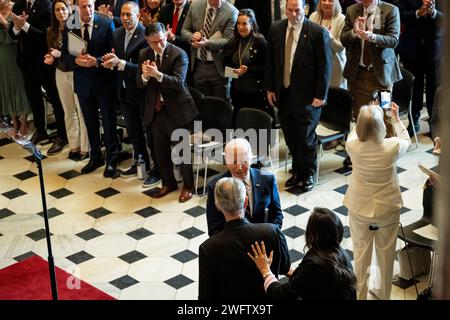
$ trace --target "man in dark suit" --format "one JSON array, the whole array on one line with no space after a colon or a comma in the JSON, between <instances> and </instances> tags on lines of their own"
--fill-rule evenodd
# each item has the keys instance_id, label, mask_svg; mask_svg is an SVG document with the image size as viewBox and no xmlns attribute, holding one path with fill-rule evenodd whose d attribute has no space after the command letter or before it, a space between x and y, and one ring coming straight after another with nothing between
<instances>
[{"instance_id":1,"label":"man in dark suit","mask_svg":"<svg viewBox=\"0 0 450 320\"><path fill-rule=\"evenodd\" d=\"M167 27L168 35L168 41L181 48L186 51L189 57L190 51L190 44L186 41L182 39L181 35L181 31L188 12L190 7L189 1L185 0L173 0L173 2L165 5L161 7L159 17L159 22L163 23Z\"/></svg>"},{"instance_id":2,"label":"man in dark suit","mask_svg":"<svg viewBox=\"0 0 450 320\"><path fill-rule=\"evenodd\" d=\"M104 56L102 65L106 68L113 68L117 70L119 75L117 85L118 94L127 129L128 136L133 147L133 161L131 167L120 174L123 177L137 176L137 160L141 154L147 168L150 169L150 161L148 155L143 123L144 103L145 92L136 88L136 76L138 69L138 60L140 50L148 47L144 32L144 28L139 22L139 7L135 2L129 1L123 4L121 14L121 23L123 26L115 30L113 36L113 52L109 53ZM157 184L160 180L156 168L155 167L143 184L147 187ZM149 143L149 149L153 151L153 146ZM152 140L148 132L148 142Z\"/></svg>"},{"instance_id":3,"label":"man in dark suit","mask_svg":"<svg viewBox=\"0 0 450 320\"><path fill-rule=\"evenodd\" d=\"M81 173L86 174L91 172L105 164L102 156L98 109L100 109L106 152L106 166L103 174L106 178L114 176L117 167L119 147L116 131L116 115L115 108L117 101L115 90L116 79L114 71L101 67L102 57L107 53L111 52L114 24L108 17L93 12L95 0L78 0L81 24L81 29L74 29L70 31L84 39L87 43L87 52L81 53L75 57L68 52L68 35L69 31L66 27L63 35L62 56L63 61L74 67L74 89L77 94L86 124L90 146L90 159L88 164L81 169Z\"/></svg>"},{"instance_id":4,"label":"man in dark suit","mask_svg":"<svg viewBox=\"0 0 450 320\"><path fill-rule=\"evenodd\" d=\"M399 4L400 15L404 30L400 37L398 49L403 66L415 76L413 93L412 108L413 123L416 127L416 131L420 130L419 122L420 112L423 106L423 94L425 86L426 100L426 107L431 118L433 109L435 92L439 84L439 77L438 73L441 56L440 53L443 41L443 28L442 24L443 14L440 7L440 1L426 0L401 0ZM410 124L408 128L411 134L412 129Z\"/></svg>"},{"instance_id":5,"label":"man in dark suit","mask_svg":"<svg viewBox=\"0 0 450 320\"><path fill-rule=\"evenodd\" d=\"M177 182L173 173L173 164L171 156L171 146L179 141L171 141L171 134L178 129L188 129L192 126L192 122L198 113L193 99L189 92L186 82L186 75L189 62L186 53L181 49L167 42L167 37L165 27L162 23L157 22L147 26L145 30L145 36L150 47L139 52L139 70L137 76L137 82L138 88L145 88L146 92L145 101L144 121L146 126L151 126L152 135L155 152L155 159L162 181L162 188L156 188L149 195L154 198L160 198L177 189ZM179 197L179 202L185 202L191 199L193 194L193 180L192 163L189 153L188 160L182 160L181 169L184 184Z\"/></svg>"},{"instance_id":6,"label":"man in dark suit","mask_svg":"<svg viewBox=\"0 0 450 320\"><path fill-rule=\"evenodd\" d=\"M286 187L292 187L301 183L304 192L311 190L314 185L314 178L317 168L317 138L315 130L321 115L321 108L324 104L326 99L331 75L332 57L327 30L310 21L304 17L303 0L288 0L286 4L286 12L287 18L273 23L269 32L266 60L265 84L269 104L273 106L278 105L280 123L284 133L285 139L293 158L293 176L286 181Z\"/></svg>"},{"instance_id":7,"label":"man in dark suit","mask_svg":"<svg viewBox=\"0 0 450 320\"><path fill-rule=\"evenodd\" d=\"M135 2L138 6L139 8L139 0L98 0L95 4L96 9L100 12L108 16L112 19L113 19L115 27L117 28L121 26L122 22L120 18L121 14L121 9L123 5L124 4L129 1Z\"/></svg>"},{"instance_id":8,"label":"man in dark suit","mask_svg":"<svg viewBox=\"0 0 450 320\"><path fill-rule=\"evenodd\" d=\"M47 29L50 24L50 18L51 2L47 0L16 0L12 11L13 21L10 25L9 34L13 40L19 40L17 62L23 74L26 93L32 110L34 125L36 130L31 139L32 143L36 144L49 139L46 129L46 110L44 106L41 86L45 88L47 100L52 104L55 116L57 132L57 136L54 143L50 148L47 153L51 155L61 151L67 143L67 138L64 117L64 112L59 97L56 86L55 77L55 67L44 64L44 56L48 52L46 36Z\"/></svg>"},{"instance_id":9,"label":"man in dark suit","mask_svg":"<svg viewBox=\"0 0 450 320\"><path fill-rule=\"evenodd\" d=\"M267 38L270 26L273 21L279 20L282 18L281 11L281 7L286 0L235 0L234 4L236 8L240 10L242 9L249 8L254 10L257 22L261 33Z\"/></svg>"},{"instance_id":10,"label":"man in dark suit","mask_svg":"<svg viewBox=\"0 0 450 320\"><path fill-rule=\"evenodd\" d=\"M276 225L268 223L249 223L244 217L245 208L248 204L245 186L241 179L229 177L220 179L216 184L215 191L215 204L224 215L226 222L224 229L211 237L201 244L199 248L199 300L231 300L250 299L255 301L268 299L263 288L264 280L247 253L255 242L264 241L266 247L269 252L273 251L273 259L270 269L277 278L279 274L286 274L290 267L290 257L285 237Z\"/></svg>"},{"instance_id":11,"label":"man in dark suit","mask_svg":"<svg viewBox=\"0 0 450 320\"><path fill-rule=\"evenodd\" d=\"M233 139L226 144L225 151L225 158L226 164L229 170L215 178L208 184L208 191L207 210L206 214L208 226L208 234L211 236L221 231L225 224L225 218L215 205L215 199L214 192L217 181L224 177L233 177L242 180L246 186L249 203L245 212L246 219L254 223L268 222L277 225L281 230L283 217L281 208L279 194L276 180L274 175L255 168L250 168L252 157L252 150L249 142L245 139Z\"/></svg>"}]
</instances>

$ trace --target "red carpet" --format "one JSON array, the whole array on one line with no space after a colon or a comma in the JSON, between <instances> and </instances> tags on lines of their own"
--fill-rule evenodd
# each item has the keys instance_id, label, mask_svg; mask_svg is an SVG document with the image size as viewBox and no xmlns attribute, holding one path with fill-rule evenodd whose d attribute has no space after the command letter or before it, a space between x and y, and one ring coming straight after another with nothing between
<instances>
[{"instance_id":1,"label":"red carpet","mask_svg":"<svg viewBox=\"0 0 450 320\"><path fill-rule=\"evenodd\" d=\"M0 300L52 300L48 265L47 261L38 256L34 256L0 270ZM58 289L59 300L114 300L116 299L83 281L77 279L72 275L57 267L55 267ZM76 283L78 288L70 289L69 287L74 287Z\"/></svg>"}]
</instances>

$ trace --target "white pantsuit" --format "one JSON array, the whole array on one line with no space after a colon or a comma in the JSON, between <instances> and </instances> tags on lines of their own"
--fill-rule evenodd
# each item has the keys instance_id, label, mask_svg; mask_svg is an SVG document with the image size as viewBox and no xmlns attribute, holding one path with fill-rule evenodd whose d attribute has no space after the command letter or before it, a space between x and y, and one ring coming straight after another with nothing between
<instances>
[{"instance_id":1,"label":"white pantsuit","mask_svg":"<svg viewBox=\"0 0 450 320\"><path fill-rule=\"evenodd\" d=\"M363 142L358 140L355 130L351 133L346 143L346 149L352 161L353 169L348 188L343 202L349 211L350 232L352 237L355 268L358 285L358 299L366 299L368 288L368 269L371 264L372 252L374 244L378 263L377 272L381 281L373 291L379 299L389 299L391 292L395 246L397 236L400 213L403 203L398 180L396 163L399 157L406 153L411 142L407 131L401 122L394 122L394 128L398 137L385 138L380 144L370 140ZM370 232L368 228L370 223L375 223L382 227L391 224L393 225Z\"/></svg>"},{"instance_id":2,"label":"white pantsuit","mask_svg":"<svg viewBox=\"0 0 450 320\"><path fill-rule=\"evenodd\" d=\"M74 92L73 71L63 72L57 68L55 76L57 89L64 111L64 117L69 147L71 150L79 148L82 153L87 153L89 150L89 143L85 124L79 102L77 96Z\"/></svg>"}]
</instances>

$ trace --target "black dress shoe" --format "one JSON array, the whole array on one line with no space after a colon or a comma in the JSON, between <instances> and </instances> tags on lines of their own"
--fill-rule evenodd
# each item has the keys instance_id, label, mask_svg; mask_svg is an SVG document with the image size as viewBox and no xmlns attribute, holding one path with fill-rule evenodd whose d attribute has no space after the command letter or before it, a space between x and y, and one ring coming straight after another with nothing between
<instances>
[{"instance_id":1,"label":"black dress shoe","mask_svg":"<svg viewBox=\"0 0 450 320\"><path fill-rule=\"evenodd\" d=\"M108 163L105 167L105 169L103 175L105 177L112 177L114 176L116 172L117 166L115 163Z\"/></svg>"},{"instance_id":2,"label":"black dress shoe","mask_svg":"<svg viewBox=\"0 0 450 320\"><path fill-rule=\"evenodd\" d=\"M79 161L80 157L80 153L76 151L69 151L69 153L68 158L74 161Z\"/></svg>"},{"instance_id":3,"label":"black dress shoe","mask_svg":"<svg viewBox=\"0 0 450 320\"><path fill-rule=\"evenodd\" d=\"M300 183L301 182L301 178L300 180L296 175L292 175L285 183L285 188L290 188Z\"/></svg>"},{"instance_id":4,"label":"black dress shoe","mask_svg":"<svg viewBox=\"0 0 450 320\"><path fill-rule=\"evenodd\" d=\"M67 141L57 137L54 142L52 146L48 149L47 154L48 155L54 155L58 153L63 150L63 148L67 145Z\"/></svg>"},{"instance_id":5,"label":"black dress shoe","mask_svg":"<svg viewBox=\"0 0 450 320\"><path fill-rule=\"evenodd\" d=\"M82 168L81 171L82 174L86 174L92 172L98 168L104 165L105 162L102 160L100 159L96 159L98 160L90 160L87 165Z\"/></svg>"},{"instance_id":6,"label":"black dress shoe","mask_svg":"<svg viewBox=\"0 0 450 320\"><path fill-rule=\"evenodd\" d=\"M35 145L36 145L41 142L48 140L49 140L49 137L47 133L37 132L35 132L32 137L30 141Z\"/></svg>"},{"instance_id":7,"label":"black dress shoe","mask_svg":"<svg viewBox=\"0 0 450 320\"><path fill-rule=\"evenodd\" d=\"M310 176L303 180L303 183L302 188L303 192L307 192L313 189L314 185L314 177L312 176Z\"/></svg>"},{"instance_id":8,"label":"black dress shoe","mask_svg":"<svg viewBox=\"0 0 450 320\"><path fill-rule=\"evenodd\" d=\"M349 167L352 166L352 162L349 156L347 156L343 162L343 164L345 167Z\"/></svg>"},{"instance_id":9,"label":"black dress shoe","mask_svg":"<svg viewBox=\"0 0 450 320\"><path fill-rule=\"evenodd\" d=\"M89 158L89 153L85 153L85 154L80 153L79 156L79 161L82 161L88 158Z\"/></svg>"}]
</instances>

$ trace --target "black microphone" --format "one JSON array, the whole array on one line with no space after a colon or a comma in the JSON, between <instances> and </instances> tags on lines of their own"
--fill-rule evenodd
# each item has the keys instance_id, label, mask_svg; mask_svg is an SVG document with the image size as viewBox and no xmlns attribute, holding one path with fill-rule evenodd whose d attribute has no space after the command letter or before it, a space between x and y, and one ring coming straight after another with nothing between
<instances>
[{"instance_id":1,"label":"black microphone","mask_svg":"<svg viewBox=\"0 0 450 320\"><path fill-rule=\"evenodd\" d=\"M401 228L403 228L402 224L399 222L393 222L395 223L391 223L383 226L380 226L376 223L369 224L369 227L368 227L370 231L376 231L380 229L381 228L383 228L388 227L392 225L399 224Z\"/></svg>"}]
</instances>

